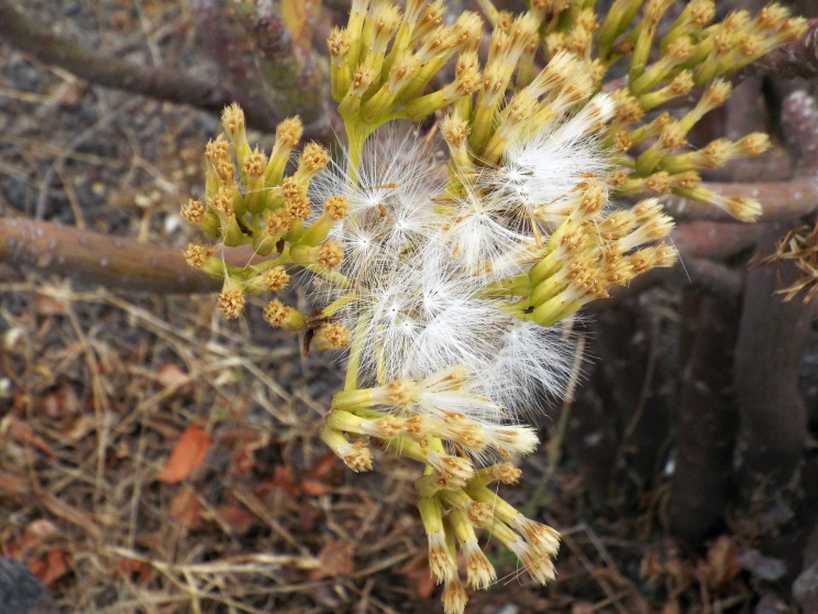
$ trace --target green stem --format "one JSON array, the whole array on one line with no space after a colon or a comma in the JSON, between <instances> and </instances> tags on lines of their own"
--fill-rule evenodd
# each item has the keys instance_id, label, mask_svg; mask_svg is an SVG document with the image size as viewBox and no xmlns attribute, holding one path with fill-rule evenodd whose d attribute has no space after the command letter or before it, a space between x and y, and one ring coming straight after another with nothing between
<instances>
[{"instance_id":1,"label":"green stem","mask_svg":"<svg viewBox=\"0 0 818 614\"><path fill-rule=\"evenodd\" d=\"M364 340L364 336L368 323L366 316L361 316L356 324L352 342L350 348L350 353L347 364L344 389L345 391L356 390L358 383L358 375L363 347Z\"/></svg>"}]
</instances>

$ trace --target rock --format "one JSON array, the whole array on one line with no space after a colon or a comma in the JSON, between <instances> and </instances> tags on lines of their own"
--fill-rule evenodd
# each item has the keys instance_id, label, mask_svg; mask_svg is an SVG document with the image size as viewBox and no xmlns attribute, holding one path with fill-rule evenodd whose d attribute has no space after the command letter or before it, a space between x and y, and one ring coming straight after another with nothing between
<instances>
[{"instance_id":1,"label":"rock","mask_svg":"<svg viewBox=\"0 0 818 614\"><path fill-rule=\"evenodd\" d=\"M818 562L815 562L804 570L793 583L793 596L802 608L804 614L818 614Z\"/></svg>"},{"instance_id":2,"label":"rock","mask_svg":"<svg viewBox=\"0 0 818 614\"><path fill-rule=\"evenodd\" d=\"M46 588L31 573L25 566L16 560L0 557L0 604L3 613L26 614L59 614Z\"/></svg>"}]
</instances>

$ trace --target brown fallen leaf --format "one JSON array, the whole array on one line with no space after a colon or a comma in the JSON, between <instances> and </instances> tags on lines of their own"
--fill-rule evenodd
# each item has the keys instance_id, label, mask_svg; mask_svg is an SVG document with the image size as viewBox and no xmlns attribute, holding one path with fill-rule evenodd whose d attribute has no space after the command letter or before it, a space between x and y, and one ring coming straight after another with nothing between
<instances>
[{"instance_id":1,"label":"brown fallen leaf","mask_svg":"<svg viewBox=\"0 0 818 614\"><path fill-rule=\"evenodd\" d=\"M181 387L190 382L190 377L177 365L173 363L165 363L156 370L156 375L158 382L169 388L176 388Z\"/></svg>"},{"instance_id":2,"label":"brown fallen leaf","mask_svg":"<svg viewBox=\"0 0 818 614\"><path fill-rule=\"evenodd\" d=\"M58 548L53 548L48 550L44 556L30 562L29 567L33 575L40 579L47 587L52 585L69 571L70 567L69 555L63 550Z\"/></svg>"},{"instance_id":3,"label":"brown fallen leaf","mask_svg":"<svg viewBox=\"0 0 818 614\"><path fill-rule=\"evenodd\" d=\"M712 588L718 588L725 585L738 575L740 571L739 553L738 546L729 536L721 535L709 548L706 561L700 562L697 570L700 581Z\"/></svg>"},{"instance_id":4,"label":"brown fallen leaf","mask_svg":"<svg viewBox=\"0 0 818 614\"><path fill-rule=\"evenodd\" d=\"M259 524L259 520L255 515L251 514L243 507L233 504L227 503L216 508L215 512L221 522L228 526L234 532L239 535L247 533L250 529Z\"/></svg>"},{"instance_id":5,"label":"brown fallen leaf","mask_svg":"<svg viewBox=\"0 0 818 614\"><path fill-rule=\"evenodd\" d=\"M166 464L157 477L158 480L167 483L177 483L189 477L193 471L199 467L204 461L210 446L210 437L199 425L191 424L186 428L177 441Z\"/></svg>"},{"instance_id":6,"label":"brown fallen leaf","mask_svg":"<svg viewBox=\"0 0 818 614\"><path fill-rule=\"evenodd\" d=\"M30 491L28 480L22 476L14 473L4 471L0 471L0 496L10 497L18 500L24 497Z\"/></svg>"},{"instance_id":7,"label":"brown fallen leaf","mask_svg":"<svg viewBox=\"0 0 818 614\"><path fill-rule=\"evenodd\" d=\"M139 583L145 585L154 575L154 569L146 562L134 559L122 558L117 561L117 570L120 575L135 580Z\"/></svg>"},{"instance_id":8,"label":"brown fallen leaf","mask_svg":"<svg viewBox=\"0 0 818 614\"><path fill-rule=\"evenodd\" d=\"M332 540L323 547L319 555L319 567L311 571L310 575L313 580L317 580L326 577L342 576L351 574L354 570L354 563L353 559L354 547L352 543L344 540Z\"/></svg>"},{"instance_id":9,"label":"brown fallen leaf","mask_svg":"<svg viewBox=\"0 0 818 614\"><path fill-rule=\"evenodd\" d=\"M201 515L203 507L195 491L191 488L182 488L174 497L171 502L169 512L170 517L177 521L181 527L187 530L193 529L200 525L202 520Z\"/></svg>"},{"instance_id":10,"label":"brown fallen leaf","mask_svg":"<svg viewBox=\"0 0 818 614\"><path fill-rule=\"evenodd\" d=\"M406 577L411 587L414 587L416 595L420 599L428 599L432 594L435 588L435 583L432 577L428 564L428 559L425 554L418 556L411 560L401 569L401 573Z\"/></svg>"}]
</instances>

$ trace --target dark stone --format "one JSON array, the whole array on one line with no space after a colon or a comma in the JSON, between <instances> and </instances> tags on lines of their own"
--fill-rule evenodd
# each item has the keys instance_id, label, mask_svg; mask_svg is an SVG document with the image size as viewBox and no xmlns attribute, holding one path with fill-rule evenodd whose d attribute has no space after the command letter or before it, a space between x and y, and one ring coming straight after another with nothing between
<instances>
[{"instance_id":1,"label":"dark stone","mask_svg":"<svg viewBox=\"0 0 818 614\"><path fill-rule=\"evenodd\" d=\"M40 582L24 565L15 560L0 557L0 614L57 614L58 610L56 609L47 590Z\"/></svg>"}]
</instances>

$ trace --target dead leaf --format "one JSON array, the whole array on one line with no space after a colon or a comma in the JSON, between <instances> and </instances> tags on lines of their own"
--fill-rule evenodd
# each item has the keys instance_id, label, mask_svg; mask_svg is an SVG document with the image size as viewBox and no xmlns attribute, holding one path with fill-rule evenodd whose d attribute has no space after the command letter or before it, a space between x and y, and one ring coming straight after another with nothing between
<instances>
[{"instance_id":1,"label":"dead leaf","mask_svg":"<svg viewBox=\"0 0 818 614\"><path fill-rule=\"evenodd\" d=\"M573 604L571 608L571 614L593 614L595 611L594 604L587 602L578 602Z\"/></svg>"},{"instance_id":2,"label":"dead leaf","mask_svg":"<svg viewBox=\"0 0 818 614\"><path fill-rule=\"evenodd\" d=\"M0 495L11 497L18 499L26 495L29 491L28 481L24 477L10 472L0 471Z\"/></svg>"},{"instance_id":3,"label":"dead leaf","mask_svg":"<svg viewBox=\"0 0 818 614\"><path fill-rule=\"evenodd\" d=\"M415 592L419 599L428 599L432 594L435 588L435 583L432 577L428 564L428 558L423 554L413 559L401 569L401 573L406 577L409 582L410 586L414 587Z\"/></svg>"},{"instance_id":4,"label":"dead leaf","mask_svg":"<svg viewBox=\"0 0 818 614\"><path fill-rule=\"evenodd\" d=\"M85 414L86 415L81 415L71 424L67 430L62 433L64 440L71 443L76 442L83 438L89 433L97 427L97 421L95 417L91 415Z\"/></svg>"},{"instance_id":5,"label":"dead leaf","mask_svg":"<svg viewBox=\"0 0 818 614\"><path fill-rule=\"evenodd\" d=\"M351 574L354 570L354 563L353 559L354 547L352 543L344 540L332 540L323 547L319 555L320 564L318 568L312 571L310 575L313 580L317 580L326 577L342 576Z\"/></svg>"},{"instance_id":6,"label":"dead leaf","mask_svg":"<svg viewBox=\"0 0 818 614\"><path fill-rule=\"evenodd\" d=\"M216 514L221 522L225 524L234 532L239 535L243 535L255 526L259 524L258 518L250 513L242 507L232 504L225 504L216 508Z\"/></svg>"},{"instance_id":7,"label":"dead leaf","mask_svg":"<svg viewBox=\"0 0 818 614\"><path fill-rule=\"evenodd\" d=\"M274 474L272 484L287 491L291 496L296 497L301 493L300 489L293 479L292 471L287 467L283 465L276 465L274 468Z\"/></svg>"},{"instance_id":8,"label":"dead leaf","mask_svg":"<svg viewBox=\"0 0 818 614\"><path fill-rule=\"evenodd\" d=\"M698 568L700 580L710 587L717 588L726 584L738 575L740 571L740 565L738 557L738 547L728 536L722 535L709 548L706 561L702 561Z\"/></svg>"},{"instance_id":9,"label":"dead leaf","mask_svg":"<svg viewBox=\"0 0 818 614\"><path fill-rule=\"evenodd\" d=\"M147 583L154 576L154 569L147 563L136 559L122 558L117 561L117 571L123 576L135 579L141 584Z\"/></svg>"},{"instance_id":10,"label":"dead leaf","mask_svg":"<svg viewBox=\"0 0 818 614\"><path fill-rule=\"evenodd\" d=\"M46 586L50 586L69 571L69 556L64 550L56 548L52 548L42 557L31 562L29 566L31 573L41 580Z\"/></svg>"},{"instance_id":11,"label":"dead leaf","mask_svg":"<svg viewBox=\"0 0 818 614\"><path fill-rule=\"evenodd\" d=\"M320 496L328 493L331 489L329 486L318 480L307 478L301 481L300 487L303 493L312 496Z\"/></svg>"},{"instance_id":12,"label":"dead leaf","mask_svg":"<svg viewBox=\"0 0 818 614\"><path fill-rule=\"evenodd\" d=\"M201 514L203 507L198 497L193 489L189 488L183 488L175 495L170 504L169 515L179 523L184 529L189 530L197 527L201 522Z\"/></svg>"},{"instance_id":13,"label":"dead leaf","mask_svg":"<svg viewBox=\"0 0 818 614\"><path fill-rule=\"evenodd\" d=\"M38 314L43 315L61 315L65 313L66 309L66 304L65 302L50 295L38 293L35 297L34 302L34 307Z\"/></svg>"},{"instance_id":14,"label":"dead leaf","mask_svg":"<svg viewBox=\"0 0 818 614\"><path fill-rule=\"evenodd\" d=\"M170 388L178 388L190 382L190 377L177 365L173 363L165 363L158 368L156 372L156 379L164 386Z\"/></svg>"},{"instance_id":15,"label":"dead leaf","mask_svg":"<svg viewBox=\"0 0 818 614\"><path fill-rule=\"evenodd\" d=\"M250 475L255 466L255 452L269 444L271 437L269 433L262 432L256 429L244 428L236 428L221 434L219 438L219 443L234 449L228 471L230 475Z\"/></svg>"},{"instance_id":16,"label":"dead leaf","mask_svg":"<svg viewBox=\"0 0 818 614\"><path fill-rule=\"evenodd\" d=\"M167 483L176 483L185 479L204 462L210 445L210 437L202 428L195 424L190 424L180 436L170 456L163 469L157 477L158 480Z\"/></svg>"}]
</instances>

